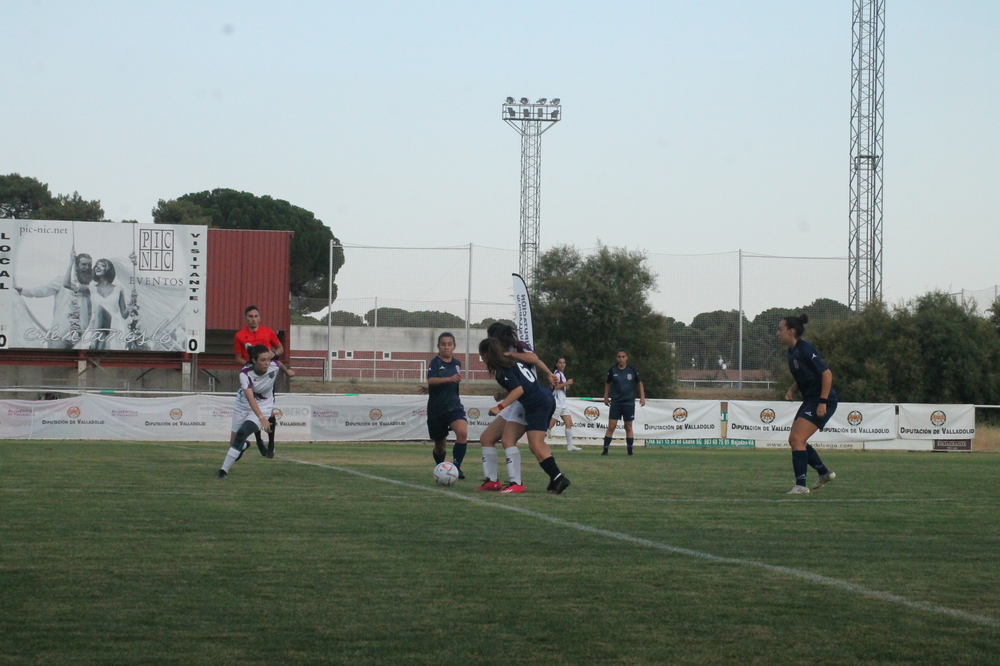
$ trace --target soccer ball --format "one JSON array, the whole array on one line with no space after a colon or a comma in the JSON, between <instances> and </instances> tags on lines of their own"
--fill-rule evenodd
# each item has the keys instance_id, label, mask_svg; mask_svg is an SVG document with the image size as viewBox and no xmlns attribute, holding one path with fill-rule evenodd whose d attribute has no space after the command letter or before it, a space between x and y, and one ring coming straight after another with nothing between
<instances>
[{"instance_id":1,"label":"soccer ball","mask_svg":"<svg viewBox=\"0 0 1000 666\"><path fill-rule=\"evenodd\" d=\"M459 474L459 469L452 463L448 462L444 462L437 465L434 470L434 480L438 485L447 486L451 486L458 480Z\"/></svg>"}]
</instances>

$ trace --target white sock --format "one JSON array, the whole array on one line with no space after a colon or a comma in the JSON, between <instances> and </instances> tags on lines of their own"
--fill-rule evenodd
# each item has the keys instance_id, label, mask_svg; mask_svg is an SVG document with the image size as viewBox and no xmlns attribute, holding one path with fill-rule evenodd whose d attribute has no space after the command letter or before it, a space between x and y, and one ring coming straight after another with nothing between
<instances>
[{"instance_id":1,"label":"white sock","mask_svg":"<svg viewBox=\"0 0 1000 666\"><path fill-rule=\"evenodd\" d=\"M492 481L498 481L498 459L495 447L484 447L482 449L482 462L485 477Z\"/></svg>"},{"instance_id":2,"label":"white sock","mask_svg":"<svg viewBox=\"0 0 1000 666\"><path fill-rule=\"evenodd\" d=\"M520 485L522 484L521 477L521 455L517 446L505 449L507 469L510 482Z\"/></svg>"},{"instance_id":3,"label":"white sock","mask_svg":"<svg viewBox=\"0 0 1000 666\"><path fill-rule=\"evenodd\" d=\"M569 427L565 427L565 437L567 448L573 447L572 429Z\"/></svg>"},{"instance_id":4,"label":"white sock","mask_svg":"<svg viewBox=\"0 0 1000 666\"><path fill-rule=\"evenodd\" d=\"M237 459L239 454L236 450L231 447L227 450L227 455L224 461L222 466L222 470L228 473L228 472Z\"/></svg>"}]
</instances>

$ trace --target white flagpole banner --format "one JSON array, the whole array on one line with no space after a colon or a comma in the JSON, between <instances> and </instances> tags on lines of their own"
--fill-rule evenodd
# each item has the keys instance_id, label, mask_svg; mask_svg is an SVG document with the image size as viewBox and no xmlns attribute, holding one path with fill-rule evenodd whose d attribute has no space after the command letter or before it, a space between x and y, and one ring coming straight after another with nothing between
<instances>
[{"instance_id":1,"label":"white flagpole banner","mask_svg":"<svg viewBox=\"0 0 1000 666\"><path fill-rule=\"evenodd\" d=\"M913 404L899 404L899 430L898 435L900 439L973 439L976 431L974 405L947 404L943 405Z\"/></svg>"},{"instance_id":2,"label":"white flagpole banner","mask_svg":"<svg viewBox=\"0 0 1000 666\"><path fill-rule=\"evenodd\" d=\"M519 340L526 343L534 350L532 322L529 298L526 285L522 277L517 274L512 274L513 286L513 292L515 300L515 323Z\"/></svg>"},{"instance_id":3,"label":"white flagpole banner","mask_svg":"<svg viewBox=\"0 0 1000 666\"><path fill-rule=\"evenodd\" d=\"M643 408L636 403L635 420L633 424L633 433L636 439L670 439L715 438L721 437L721 405L719 401L675 400L659 400L649 399ZM607 429L609 408L602 401L568 398L567 403L573 422L573 434L575 438L603 438ZM625 438L624 422L619 420L614 434L615 438ZM564 436L564 425L560 420L552 430L553 436Z\"/></svg>"},{"instance_id":4,"label":"white flagpole banner","mask_svg":"<svg viewBox=\"0 0 1000 666\"><path fill-rule=\"evenodd\" d=\"M891 440L896 438L895 404L849 403L843 402L838 404L837 410L822 431L818 431L810 438L810 442L838 442ZM782 401L729 401L728 406L728 422L727 437L746 438L761 440L786 441L796 414L802 403Z\"/></svg>"},{"instance_id":5,"label":"white flagpole banner","mask_svg":"<svg viewBox=\"0 0 1000 666\"><path fill-rule=\"evenodd\" d=\"M14 348L200 352L204 349L207 227L192 225L133 224L98 222L0 220L0 260L4 261L0 286L0 349Z\"/></svg>"}]
</instances>

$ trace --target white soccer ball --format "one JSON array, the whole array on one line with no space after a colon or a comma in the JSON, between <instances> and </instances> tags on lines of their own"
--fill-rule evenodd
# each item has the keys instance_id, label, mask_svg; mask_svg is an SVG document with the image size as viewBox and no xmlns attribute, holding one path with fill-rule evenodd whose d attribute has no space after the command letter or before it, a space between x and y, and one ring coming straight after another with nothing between
<instances>
[{"instance_id":1,"label":"white soccer ball","mask_svg":"<svg viewBox=\"0 0 1000 666\"><path fill-rule=\"evenodd\" d=\"M434 480L438 485L447 486L451 486L458 480L459 474L459 469L452 463L448 462L444 462L437 465L434 470Z\"/></svg>"}]
</instances>

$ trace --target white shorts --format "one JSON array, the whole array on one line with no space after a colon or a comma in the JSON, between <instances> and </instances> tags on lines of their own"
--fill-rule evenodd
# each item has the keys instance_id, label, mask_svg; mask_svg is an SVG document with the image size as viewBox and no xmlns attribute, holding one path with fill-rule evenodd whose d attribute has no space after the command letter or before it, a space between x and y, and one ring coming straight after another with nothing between
<instances>
[{"instance_id":1,"label":"white shorts","mask_svg":"<svg viewBox=\"0 0 1000 666\"><path fill-rule=\"evenodd\" d=\"M527 425L524 408L520 401L515 401L515 402L507 406L498 416L505 419L507 421L523 425Z\"/></svg>"},{"instance_id":2,"label":"white shorts","mask_svg":"<svg viewBox=\"0 0 1000 666\"><path fill-rule=\"evenodd\" d=\"M555 409L553 413L553 419L559 419L563 416L571 415L571 413L567 405L565 393L558 393L554 392L555 402Z\"/></svg>"},{"instance_id":3,"label":"white shorts","mask_svg":"<svg viewBox=\"0 0 1000 666\"><path fill-rule=\"evenodd\" d=\"M250 421L257 425L258 429L263 428L257 416L250 407L237 404L234 408L231 426L231 432L238 432L244 422ZM273 401L258 401L258 406L266 419L270 417L274 407Z\"/></svg>"}]
</instances>

